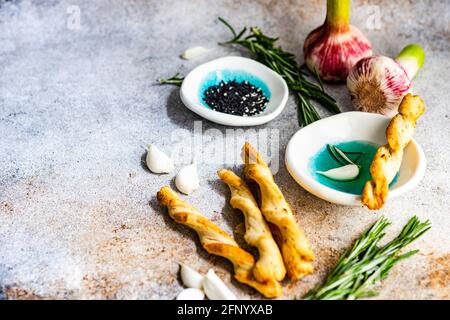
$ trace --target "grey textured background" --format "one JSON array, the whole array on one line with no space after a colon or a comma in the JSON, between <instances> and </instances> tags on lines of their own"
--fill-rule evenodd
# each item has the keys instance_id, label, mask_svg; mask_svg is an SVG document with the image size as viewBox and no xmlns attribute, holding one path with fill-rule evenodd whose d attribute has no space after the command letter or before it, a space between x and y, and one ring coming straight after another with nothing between
<instances>
[{"instance_id":1,"label":"grey textured background","mask_svg":"<svg viewBox=\"0 0 450 320\"><path fill-rule=\"evenodd\" d=\"M193 232L174 224L154 199L157 189L173 180L173 175L152 175L142 166L145 143L156 142L163 150L170 150L170 132L179 128L193 131L193 121L201 119L183 107L178 96L178 88L154 85L156 79L179 71L185 73L200 63L224 55L246 53L233 48L217 46L217 42L229 38L229 32L215 20L220 14L236 26L257 25L270 34L279 36L282 47L297 53L300 61L302 44L308 32L323 22L325 1L192 1L50 0L20 1L0 1L0 296L4 298L106 298L173 299L182 287L177 276L177 261L182 261L205 273L212 266L226 281L230 281L230 264L220 258L209 256L201 249ZM415 80L415 90L426 100L427 112L419 122L415 137L425 150L428 162L425 178L415 190L388 204L378 213L361 208L342 207L319 200L296 185L282 165L276 179L294 209L317 255L316 273L295 284L286 282L284 298L298 297L323 280L341 252L368 226L382 214L394 221L388 235L394 235L413 213L431 220L434 228L411 247L420 248L421 253L394 268L389 278L377 287L381 292L379 297L388 299L449 298L450 224L449 126L450 6L449 1L352 1L352 20L372 41L375 52L393 56L408 42L419 42L426 48L427 61ZM189 197L189 201L226 230L231 231L242 221L240 214L227 205L228 191L216 178L215 172L221 165L202 164L200 172L202 187ZM262 127L280 129L280 162L289 139L298 129L295 104L292 98L279 118ZM193 61L181 61L179 54L192 45L202 45L213 49L207 55ZM326 85L345 111L351 109L345 85ZM81 12L81 29L67 29L67 7L78 5ZM232 289L242 298L261 298L254 291L231 280ZM368 13L374 8L381 13L381 29L367 29ZM204 121L204 129L216 128L224 132L224 128ZM215 135L210 131L203 144L214 143Z\"/></svg>"}]
</instances>

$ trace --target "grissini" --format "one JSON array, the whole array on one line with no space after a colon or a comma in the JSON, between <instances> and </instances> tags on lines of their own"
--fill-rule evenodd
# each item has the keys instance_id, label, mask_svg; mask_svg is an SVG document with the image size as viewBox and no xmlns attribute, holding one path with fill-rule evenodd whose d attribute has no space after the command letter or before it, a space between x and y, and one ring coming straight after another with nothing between
<instances>
[{"instance_id":1,"label":"grissini","mask_svg":"<svg viewBox=\"0 0 450 320\"><path fill-rule=\"evenodd\" d=\"M218 175L223 182L227 184L231 192L231 196L230 203L233 208L238 209L242 212L245 218L245 223L246 231L244 237L245 241L258 249L259 257L253 269L253 274L258 281L263 282L270 280L275 280L282 281L286 274L286 271L280 251L270 231L269 227L264 219L256 201L245 181L230 170L223 169L218 171Z\"/></svg>"},{"instance_id":2,"label":"grissini","mask_svg":"<svg viewBox=\"0 0 450 320\"><path fill-rule=\"evenodd\" d=\"M303 232L299 227L296 222L291 209L274 180L272 173L270 169L261 156L249 143L245 143L242 151L242 156L244 163L244 171L247 178L255 182L259 186L261 198L261 204L260 209L265 219L273 224L279 229L281 236L281 251L289 277L293 280L297 280L313 272L313 267L311 262L314 260L314 255Z\"/></svg>"},{"instance_id":3,"label":"grissini","mask_svg":"<svg viewBox=\"0 0 450 320\"><path fill-rule=\"evenodd\" d=\"M399 107L398 114L393 117L386 130L387 144L378 148L371 165L370 169L372 180L367 181L363 190L361 199L362 203L372 210L377 210L381 208L386 201L389 189L389 185L395 177L400 168L403 157L404 149L411 141L418 118L424 113L425 109L423 100L418 96L407 94L403 99Z\"/></svg>"},{"instance_id":4,"label":"grissini","mask_svg":"<svg viewBox=\"0 0 450 320\"><path fill-rule=\"evenodd\" d=\"M195 208L183 200L169 187L166 186L161 188L157 195L158 201L167 207L170 216L176 222L187 226L196 231L203 247L208 253L224 257L232 263L234 268L234 276L237 281L248 285L254 288L268 298L273 298L281 295L281 289L276 281L261 283L254 279L252 271L255 264L253 256L249 253L238 246L234 239L219 227L204 216Z\"/></svg>"}]
</instances>

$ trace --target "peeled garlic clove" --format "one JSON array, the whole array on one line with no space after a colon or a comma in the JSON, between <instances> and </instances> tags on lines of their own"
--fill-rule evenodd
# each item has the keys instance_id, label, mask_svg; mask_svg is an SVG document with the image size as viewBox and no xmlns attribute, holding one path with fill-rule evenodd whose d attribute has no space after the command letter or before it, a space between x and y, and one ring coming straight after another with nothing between
<instances>
[{"instance_id":1,"label":"peeled garlic clove","mask_svg":"<svg viewBox=\"0 0 450 320\"><path fill-rule=\"evenodd\" d=\"M211 268L204 278L203 283L203 287L207 297L211 300L236 300L237 298L236 296L226 285L215 273Z\"/></svg>"},{"instance_id":2,"label":"peeled garlic clove","mask_svg":"<svg viewBox=\"0 0 450 320\"><path fill-rule=\"evenodd\" d=\"M154 173L170 173L175 169L174 165L173 160L160 150L154 145L149 145L146 158L146 162L148 169Z\"/></svg>"},{"instance_id":3,"label":"peeled garlic clove","mask_svg":"<svg viewBox=\"0 0 450 320\"><path fill-rule=\"evenodd\" d=\"M179 191L183 193L188 195L194 191L199 188L199 181L197 169L197 166L194 162L193 164L183 167L179 172L175 180L175 184Z\"/></svg>"},{"instance_id":4,"label":"peeled garlic clove","mask_svg":"<svg viewBox=\"0 0 450 320\"><path fill-rule=\"evenodd\" d=\"M204 292L202 290L195 288L188 288L181 291L176 298L176 300L203 300L205 296Z\"/></svg>"},{"instance_id":5,"label":"peeled garlic clove","mask_svg":"<svg viewBox=\"0 0 450 320\"><path fill-rule=\"evenodd\" d=\"M411 81L422 66L423 66L425 58L425 54L424 50L420 45L416 44L410 44L405 47L402 50L396 58L395 61L401 65L404 69Z\"/></svg>"},{"instance_id":6,"label":"peeled garlic clove","mask_svg":"<svg viewBox=\"0 0 450 320\"><path fill-rule=\"evenodd\" d=\"M181 55L181 59L182 58L186 60L193 59L199 56L204 54L210 50L201 46L196 46L188 49Z\"/></svg>"},{"instance_id":7,"label":"peeled garlic clove","mask_svg":"<svg viewBox=\"0 0 450 320\"><path fill-rule=\"evenodd\" d=\"M354 164L350 164L344 166L328 170L329 171L316 171L316 173L320 174L333 180L340 181L348 181L353 180L358 177L359 173L360 170L358 166Z\"/></svg>"},{"instance_id":8,"label":"peeled garlic clove","mask_svg":"<svg viewBox=\"0 0 450 320\"><path fill-rule=\"evenodd\" d=\"M180 264L180 273L181 279L183 283L186 287L191 288L201 289L203 284L203 280L204 276L203 276L199 273L188 266L184 264Z\"/></svg>"}]
</instances>

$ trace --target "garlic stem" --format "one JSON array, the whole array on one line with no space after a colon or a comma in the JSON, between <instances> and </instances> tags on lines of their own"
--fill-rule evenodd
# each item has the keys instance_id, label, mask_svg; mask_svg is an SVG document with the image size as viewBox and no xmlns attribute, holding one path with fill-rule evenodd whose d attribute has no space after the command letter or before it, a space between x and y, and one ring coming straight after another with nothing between
<instances>
[{"instance_id":1,"label":"garlic stem","mask_svg":"<svg viewBox=\"0 0 450 320\"><path fill-rule=\"evenodd\" d=\"M425 57L425 54L423 49L420 45L416 44L410 44L404 48L399 54L395 60L403 67L408 76L410 80L413 79L417 72L423 65Z\"/></svg>"},{"instance_id":2,"label":"garlic stem","mask_svg":"<svg viewBox=\"0 0 450 320\"><path fill-rule=\"evenodd\" d=\"M360 170L359 166L358 166L354 164L349 164L344 166L328 170L329 171L317 171L315 172L319 174L336 181L350 181L355 179L358 177Z\"/></svg>"},{"instance_id":3,"label":"garlic stem","mask_svg":"<svg viewBox=\"0 0 450 320\"><path fill-rule=\"evenodd\" d=\"M191 193L199 188L199 181L197 167L195 162L190 165L183 167L176 176L175 183L179 191L187 195L191 194Z\"/></svg>"},{"instance_id":4,"label":"garlic stem","mask_svg":"<svg viewBox=\"0 0 450 320\"><path fill-rule=\"evenodd\" d=\"M350 0L327 0L327 12L326 21L329 26L333 29L338 29L341 31L345 31L349 29L350 17Z\"/></svg>"}]
</instances>

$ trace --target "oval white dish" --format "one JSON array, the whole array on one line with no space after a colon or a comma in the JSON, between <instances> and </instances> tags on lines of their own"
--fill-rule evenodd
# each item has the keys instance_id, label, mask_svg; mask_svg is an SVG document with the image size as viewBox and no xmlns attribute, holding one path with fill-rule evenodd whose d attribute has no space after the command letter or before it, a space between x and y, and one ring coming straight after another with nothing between
<instances>
[{"instance_id":1,"label":"oval white dish","mask_svg":"<svg viewBox=\"0 0 450 320\"><path fill-rule=\"evenodd\" d=\"M386 143L385 131L391 118L377 114L362 112L344 112L315 122L301 129L292 137L287 146L285 158L287 169L296 182L309 192L324 200L338 204L356 206L361 206L361 196L339 191L326 186L317 181L312 175L309 169L310 160L324 145L347 141L358 140L371 142L381 145ZM389 192L388 199L395 198L417 186L425 174L426 161L424 153L414 138L406 148L400 170L398 180Z\"/></svg>"},{"instance_id":2,"label":"oval white dish","mask_svg":"<svg viewBox=\"0 0 450 320\"><path fill-rule=\"evenodd\" d=\"M234 56L230 56L211 61L201 65L192 70L183 80L180 92L181 99L186 107L204 118L219 124L231 126L247 126L260 125L270 121L279 115L285 106L288 98L288 88L286 83L283 78L269 68L254 60L246 58ZM266 87L270 95L269 101L264 111L257 115L247 117L218 112L211 109L201 101L201 92L206 80L212 75L219 80L225 76L222 75L224 71L230 73L235 72L239 74L243 72L253 78L262 85Z\"/></svg>"}]
</instances>

